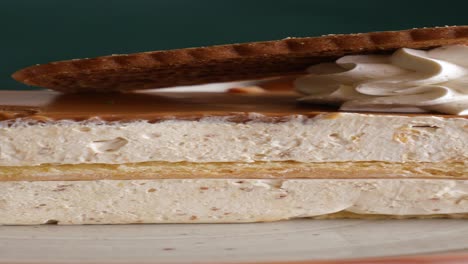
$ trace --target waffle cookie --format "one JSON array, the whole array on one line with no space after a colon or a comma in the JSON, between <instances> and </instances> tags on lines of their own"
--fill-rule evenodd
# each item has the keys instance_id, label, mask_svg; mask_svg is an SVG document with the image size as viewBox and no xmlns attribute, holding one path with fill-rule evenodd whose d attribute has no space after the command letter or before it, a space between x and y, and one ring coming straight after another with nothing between
<instances>
[{"instance_id":1,"label":"waffle cookie","mask_svg":"<svg viewBox=\"0 0 468 264\"><path fill-rule=\"evenodd\" d=\"M378 32L303 38L289 38L276 41L247 43L196 48L117 55L86 59L63 61L28 67L17 72L12 77L26 84L67 92L80 92L87 91L98 92L123 91L208 83L255 79L303 73L308 66L319 63L333 61L343 56L353 54L388 53L402 47L424 49L446 45L463 44L468 42L468 26L454 26L450 27L425 28L400 31Z\"/></svg>"}]
</instances>

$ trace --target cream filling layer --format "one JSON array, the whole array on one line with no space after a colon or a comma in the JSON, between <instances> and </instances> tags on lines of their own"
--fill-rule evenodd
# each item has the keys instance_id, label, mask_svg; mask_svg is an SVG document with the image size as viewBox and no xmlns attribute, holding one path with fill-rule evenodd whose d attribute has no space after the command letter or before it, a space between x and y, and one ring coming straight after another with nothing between
<instances>
[{"instance_id":1,"label":"cream filling layer","mask_svg":"<svg viewBox=\"0 0 468 264\"><path fill-rule=\"evenodd\" d=\"M327 162L372 161L399 162L423 162L466 161L468 157L468 119L460 118L446 118L431 116L415 116L379 115L348 113L331 113L309 118L302 116L291 116L288 121L273 123L255 121L240 123L229 122L222 118L207 118L197 121L170 120L154 123L138 121L128 123L84 122L63 121L41 124L16 123L0 126L0 166L31 166L43 164L66 164L95 163L116 164L155 161L182 162L244 162L267 161Z\"/></svg>"},{"instance_id":2,"label":"cream filling layer","mask_svg":"<svg viewBox=\"0 0 468 264\"><path fill-rule=\"evenodd\" d=\"M26 182L22 181L0 182L0 224L40 224L44 223L75 224L169 223L211 223L272 221L291 218L319 216L339 212L350 212L364 215L419 216L428 216L436 214L468 214L468 180L384 179L359 179L355 180L337 179L333 180L327 179L308 180L298 179L284 180L262 179L164 179L158 180L46 181L38 182Z\"/></svg>"}]
</instances>

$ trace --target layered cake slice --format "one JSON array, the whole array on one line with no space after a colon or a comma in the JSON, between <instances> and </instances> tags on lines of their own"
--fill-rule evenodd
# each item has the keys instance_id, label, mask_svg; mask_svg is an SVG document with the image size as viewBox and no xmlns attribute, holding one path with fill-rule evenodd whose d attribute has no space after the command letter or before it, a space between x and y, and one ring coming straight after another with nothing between
<instances>
[{"instance_id":1,"label":"layered cake slice","mask_svg":"<svg viewBox=\"0 0 468 264\"><path fill-rule=\"evenodd\" d=\"M0 91L0 224L222 223L270 221L303 217L330 218L349 218L466 217L468 213L468 135L466 69L468 27L447 27L394 32L342 35L126 55L60 62L30 67L15 74L15 78L26 83L71 93L48 91ZM279 85L280 92L269 92L269 85L253 93L182 93L150 91L130 91L154 87L269 77L288 74L301 75Z\"/></svg>"}]
</instances>

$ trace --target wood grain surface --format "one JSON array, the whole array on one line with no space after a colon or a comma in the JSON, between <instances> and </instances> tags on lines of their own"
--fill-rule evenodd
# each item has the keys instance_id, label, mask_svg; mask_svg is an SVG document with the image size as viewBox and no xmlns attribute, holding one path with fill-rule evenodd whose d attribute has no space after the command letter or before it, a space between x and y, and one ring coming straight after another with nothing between
<instances>
[{"instance_id":1,"label":"wood grain surface","mask_svg":"<svg viewBox=\"0 0 468 264\"><path fill-rule=\"evenodd\" d=\"M468 263L468 226L466 220L336 220L309 220L305 219L270 223L245 224L153 225L76 226L0 226L0 263L187 263L281 263L298 264L341 263L345 264L364 263Z\"/></svg>"}]
</instances>

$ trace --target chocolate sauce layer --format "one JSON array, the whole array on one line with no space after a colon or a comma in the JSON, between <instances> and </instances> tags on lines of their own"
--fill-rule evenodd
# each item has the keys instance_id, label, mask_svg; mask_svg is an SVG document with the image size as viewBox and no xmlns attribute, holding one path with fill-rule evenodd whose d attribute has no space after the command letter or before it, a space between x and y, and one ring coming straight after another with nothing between
<instances>
[{"instance_id":1,"label":"chocolate sauce layer","mask_svg":"<svg viewBox=\"0 0 468 264\"><path fill-rule=\"evenodd\" d=\"M81 121L96 118L106 121L120 121L147 120L153 122L170 119L195 120L206 117L225 117L234 122L244 122L254 119L269 122L277 122L290 116L299 114L312 117L321 114L330 114L330 119L338 110L333 107L301 104L296 101L299 95L290 93L239 94L225 93L172 93L164 92L93 94L62 94L50 91L0 91L0 120L9 120L18 119L44 121L67 120ZM409 115L426 116L435 114L407 114L395 113L394 115ZM443 117L462 117L458 116L443 115ZM261 115L251 115L256 112Z\"/></svg>"}]
</instances>

